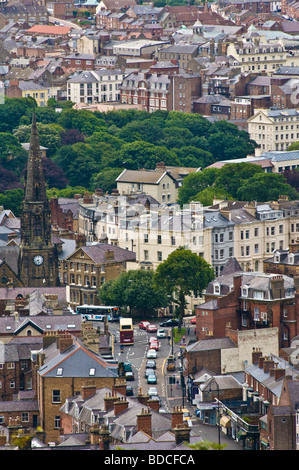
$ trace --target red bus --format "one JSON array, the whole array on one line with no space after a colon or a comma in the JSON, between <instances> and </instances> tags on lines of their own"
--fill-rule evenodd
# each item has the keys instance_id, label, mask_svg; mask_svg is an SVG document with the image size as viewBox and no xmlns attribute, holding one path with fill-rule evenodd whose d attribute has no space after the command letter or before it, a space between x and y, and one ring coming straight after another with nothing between
<instances>
[{"instance_id":1,"label":"red bus","mask_svg":"<svg viewBox=\"0 0 299 470\"><path fill-rule=\"evenodd\" d=\"M120 336L120 345L134 345L134 341L133 322L131 318L120 318L120 324L119 328Z\"/></svg>"}]
</instances>

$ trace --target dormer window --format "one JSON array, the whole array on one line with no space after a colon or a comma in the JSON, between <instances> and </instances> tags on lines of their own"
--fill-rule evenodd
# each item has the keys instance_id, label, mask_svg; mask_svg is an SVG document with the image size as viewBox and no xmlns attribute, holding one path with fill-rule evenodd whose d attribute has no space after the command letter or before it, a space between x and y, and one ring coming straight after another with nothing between
<instances>
[{"instance_id":1,"label":"dormer window","mask_svg":"<svg viewBox=\"0 0 299 470\"><path fill-rule=\"evenodd\" d=\"M242 286L242 297L248 297L248 287L246 286Z\"/></svg>"},{"instance_id":2,"label":"dormer window","mask_svg":"<svg viewBox=\"0 0 299 470\"><path fill-rule=\"evenodd\" d=\"M214 284L214 294L220 294L220 284L218 283L216 284Z\"/></svg>"}]
</instances>

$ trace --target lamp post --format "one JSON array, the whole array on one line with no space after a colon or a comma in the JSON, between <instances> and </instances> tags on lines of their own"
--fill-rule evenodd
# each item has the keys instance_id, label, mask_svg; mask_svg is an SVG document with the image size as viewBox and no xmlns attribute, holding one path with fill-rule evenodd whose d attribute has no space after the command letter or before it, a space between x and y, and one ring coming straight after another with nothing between
<instances>
[{"instance_id":1,"label":"lamp post","mask_svg":"<svg viewBox=\"0 0 299 470\"><path fill-rule=\"evenodd\" d=\"M217 409L218 417L217 421L218 431L218 439L219 451L220 449L220 403L219 396L220 388L219 390L219 385L215 380L214 384L215 383L217 387L217 399L218 405ZM209 391L211 392L212 390L211 385Z\"/></svg>"}]
</instances>

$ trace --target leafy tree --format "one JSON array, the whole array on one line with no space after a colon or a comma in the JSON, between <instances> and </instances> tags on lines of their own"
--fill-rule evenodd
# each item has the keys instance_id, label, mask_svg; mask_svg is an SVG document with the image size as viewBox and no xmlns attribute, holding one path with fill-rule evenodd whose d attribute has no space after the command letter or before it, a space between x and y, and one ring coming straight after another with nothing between
<instances>
[{"instance_id":1,"label":"leafy tree","mask_svg":"<svg viewBox=\"0 0 299 470\"><path fill-rule=\"evenodd\" d=\"M117 160L118 166L122 166L129 169L138 169L142 168L151 169L155 169L156 164L162 161L167 165L179 165L179 161L174 152L170 151L164 147L155 146L155 145L147 143L143 141L138 141L123 145L119 153L119 157Z\"/></svg>"},{"instance_id":2,"label":"leafy tree","mask_svg":"<svg viewBox=\"0 0 299 470\"><path fill-rule=\"evenodd\" d=\"M233 199L230 195L223 190L216 187L208 187L193 197L192 200L202 202L200 203L204 206L209 206L213 204L214 198L224 200L229 200Z\"/></svg>"},{"instance_id":3,"label":"leafy tree","mask_svg":"<svg viewBox=\"0 0 299 470\"><path fill-rule=\"evenodd\" d=\"M158 141L163 137L163 132L160 126L152 120L147 120L146 126L143 121L134 121L127 124L118 132L118 137L126 142L134 142L138 140L141 140L149 143L154 144Z\"/></svg>"},{"instance_id":4,"label":"leafy tree","mask_svg":"<svg viewBox=\"0 0 299 470\"><path fill-rule=\"evenodd\" d=\"M190 201L199 193L205 189L214 185L215 180L221 169L213 168L207 168L200 172L192 173L185 177L181 186L178 191L178 201L180 205L186 204Z\"/></svg>"},{"instance_id":5,"label":"leafy tree","mask_svg":"<svg viewBox=\"0 0 299 470\"><path fill-rule=\"evenodd\" d=\"M67 145L71 145L78 142L84 142L84 134L82 133L77 129L65 129L67 130L61 132L61 144L62 146Z\"/></svg>"},{"instance_id":6,"label":"leafy tree","mask_svg":"<svg viewBox=\"0 0 299 470\"><path fill-rule=\"evenodd\" d=\"M23 186L20 181L16 174L12 171L5 168L0 164L0 193L4 193L6 190L10 190L18 188L22 188Z\"/></svg>"},{"instance_id":7,"label":"leafy tree","mask_svg":"<svg viewBox=\"0 0 299 470\"><path fill-rule=\"evenodd\" d=\"M298 199L298 192L287 183L286 180L282 174L274 173L262 173L258 173L246 181L243 181L237 193L237 198L240 200L244 200L264 202L278 199L280 195L286 195L292 200Z\"/></svg>"},{"instance_id":8,"label":"leafy tree","mask_svg":"<svg viewBox=\"0 0 299 470\"><path fill-rule=\"evenodd\" d=\"M21 119L26 113L27 110L36 107L36 103L34 99L29 97L27 98L7 98L6 96L4 104L1 104L0 109L0 132L12 132L14 128L18 126Z\"/></svg>"},{"instance_id":9,"label":"leafy tree","mask_svg":"<svg viewBox=\"0 0 299 470\"><path fill-rule=\"evenodd\" d=\"M288 146L287 151L292 151L299 150L299 141L296 141L294 142Z\"/></svg>"},{"instance_id":10,"label":"leafy tree","mask_svg":"<svg viewBox=\"0 0 299 470\"><path fill-rule=\"evenodd\" d=\"M291 186L298 191L299 191L299 169L295 168L294 170L288 170L283 173L283 175L285 178L287 183Z\"/></svg>"},{"instance_id":11,"label":"leafy tree","mask_svg":"<svg viewBox=\"0 0 299 470\"><path fill-rule=\"evenodd\" d=\"M47 148L47 156L50 157L54 155L61 146L61 132L64 130L61 126L55 123L45 124L37 122L37 127L39 138L40 145ZM20 126L14 131L14 135L20 143L26 143L30 142L31 130L31 124L29 125L24 125Z\"/></svg>"},{"instance_id":12,"label":"leafy tree","mask_svg":"<svg viewBox=\"0 0 299 470\"><path fill-rule=\"evenodd\" d=\"M83 186L89 189L90 185L90 181L93 174L98 173L101 168L100 163L101 158L92 149L92 147L84 142L78 142L70 146L63 146L52 159L64 170L65 174L69 181L71 186Z\"/></svg>"},{"instance_id":13,"label":"leafy tree","mask_svg":"<svg viewBox=\"0 0 299 470\"><path fill-rule=\"evenodd\" d=\"M243 182L246 182L250 178L256 174L265 174L261 166L251 163L244 162L242 163L233 163L224 165L219 171L214 183L214 187L223 190L228 194L231 194L232 197L237 199L238 191Z\"/></svg>"},{"instance_id":14,"label":"leafy tree","mask_svg":"<svg viewBox=\"0 0 299 470\"><path fill-rule=\"evenodd\" d=\"M211 153L205 150L191 146L186 146L176 149L176 153L180 161L182 166L191 167L199 167L204 168L214 163L214 159Z\"/></svg>"},{"instance_id":15,"label":"leafy tree","mask_svg":"<svg viewBox=\"0 0 299 470\"><path fill-rule=\"evenodd\" d=\"M24 190L21 188L17 188L12 190L7 190L3 193L1 194L0 192L0 205L4 207L4 209L9 209L13 212L15 216L19 217L21 209L24 196Z\"/></svg>"},{"instance_id":16,"label":"leafy tree","mask_svg":"<svg viewBox=\"0 0 299 470\"><path fill-rule=\"evenodd\" d=\"M91 189L94 190L97 188L101 188L104 192L109 192L110 194L112 190L116 188L116 179L120 174L123 170L122 168L110 168L108 167L98 173L93 175L91 178Z\"/></svg>"},{"instance_id":17,"label":"leafy tree","mask_svg":"<svg viewBox=\"0 0 299 470\"><path fill-rule=\"evenodd\" d=\"M87 110L81 110L71 109L65 108L61 113L57 121L63 128L64 130L69 129L76 129L83 133L83 134L90 135L97 130L107 127L105 121L93 113Z\"/></svg>"},{"instance_id":18,"label":"leafy tree","mask_svg":"<svg viewBox=\"0 0 299 470\"><path fill-rule=\"evenodd\" d=\"M178 305L179 315L179 322L178 329L180 330L187 302L186 297L193 294L197 297L206 287L209 282L214 279L214 270L204 259L191 251L181 247L172 252L165 261L159 264L154 274L154 284L166 290L167 294L172 296L172 301Z\"/></svg>"},{"instance_id":19,"label":"leafy tree","mask_svg":"<svg viewBox=\"0 0 299 470\"><path fill-rule=\"evenodd\" d=\"M188 447L193 450L224 450L227 445L225 444L219 444L214 442L208 441L202 441L192 444L188 444Z\"/></svg>"},{"instance_id":20,"label":"leafy tree","mask_svg":"<svg viewBox=\"0 0 299 470\"><path fill-rule=\"evenodd\" d=\"M128 306L131 312L140 316L146 317L156 309L167 306L169 302L166 293L163 287L154 285L154 273L150 270L129 270L128 272L124 272L116 279L103 284L99 292L99 297L104 304L112 304L124 307Z\"/></svg>"},{"instance_id":21,"label":"leafy tree","mask_svg":"<svg viewBox=\"0 0 299 470\"><path fill-rule=\"evenodd\" d=\"M20 175L21 172L25 166L27 161L28 155L19 142L17 138L8 132L0 133L0 163L3 167L16 173L16 175Z\"/></svg>"},{"instance_id":22,"label":"leafy tree","mask_svg":"<svg viewBox=\"0 0 299 470\"><path fill-rule=\"evenodd\" d=\"M54 187L58 189L62 189L66 188L69 183L68 180L65 175L64 172L55 162L48 158L42 158L42 165L44 170L46 182L48 187L50 188Z\"/></svg>"},{"instance_id":23,"label":"leafy tree","mask_svg":"<svg viewBox=\"0 0 299 470\"><path fill-rule=\"evenodd\" d=\"M54 187L50 189L47 190L47 195L49 200L51 197L64 198L73 198L75 194L81 194L82 196L89 191L85 188L80 186L74 187L68 186L64 189L60 190Z\"/></svg>"}]
</instances>

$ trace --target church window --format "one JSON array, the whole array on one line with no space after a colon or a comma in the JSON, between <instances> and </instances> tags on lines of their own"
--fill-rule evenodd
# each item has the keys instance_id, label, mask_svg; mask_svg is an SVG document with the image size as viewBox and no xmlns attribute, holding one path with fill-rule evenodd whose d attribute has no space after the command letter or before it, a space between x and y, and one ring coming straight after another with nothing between
<instances>
[{"instance_id":1,"label":"church window","mask_svg":"<svg viewBox=\"0 0 299 470\"><path fill-rule=\"evenodd\" d=\"M33 232L34 236L41 236L41 222L39 218L40 217L35 217L33 223Z\"/></svg>"}]
</instances>

